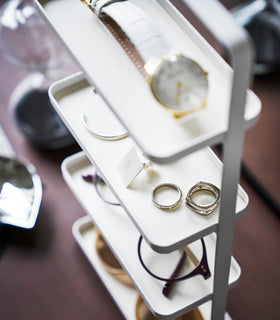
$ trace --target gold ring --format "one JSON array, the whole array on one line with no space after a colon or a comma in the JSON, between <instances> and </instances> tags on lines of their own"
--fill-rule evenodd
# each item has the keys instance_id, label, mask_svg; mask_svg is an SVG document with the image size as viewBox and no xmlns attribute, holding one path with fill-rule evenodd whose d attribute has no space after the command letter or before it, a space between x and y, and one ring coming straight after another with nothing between
<instances>
[{"instance_id":1,"label":"gold ring","mask_svg":"<svg viewBox=\"0 0 280 320\"><path fill-rule=\"evenodd\" d=\"M210 183L206 182L200 181L191 188L188 193L186 197L186 205L187 205L195 212L202 215L208 215L214 211L217 207L220 202L220 190L214 185ZM207 191L211 193L214 197L213 201L207 204L200 204L194 201L192 197L195 193L204 192L202 191Z\"/></svg>"},{"instance_id":2,"label":"gold ring","mask_svg":"<svg viewBox=\"0 0 280 320\"><path fill-rule=\"evenodd\" d=\"M163 183L154 188L152 194L152 200L155 206L161 209L168 210L172 209L176 207L177 207L181 200L182 196L182 192L180 188L177 185L169 183ZM156 197L156 196L161 189L163 189L164 188L170 188L176 190L178 193L178 198L174 203L168 204L161 204L157 202Z\"/></svg>"}]
</instances>

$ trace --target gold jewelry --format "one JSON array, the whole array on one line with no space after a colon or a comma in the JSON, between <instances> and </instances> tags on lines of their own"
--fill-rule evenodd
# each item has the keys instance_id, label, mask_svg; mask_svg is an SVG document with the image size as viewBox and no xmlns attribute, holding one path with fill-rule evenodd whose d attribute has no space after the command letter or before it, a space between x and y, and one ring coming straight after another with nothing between
<instances>
[{"instance_id":1,"label":"gold jewelry","mask_svg":"<svg viewBox=\"0 0 280 320\"><path fill-rule=\"evenodd\" d=\"M155 317L147 306L142 297L138 294L136 302L135 312L136 318L136 320L156 320L157 318ZM201 313L198 307L194 309L193 309L185 314L177 317L173 320L182 320L186 319L199 320L204 320L204 318Z\"/></svg>"},{"instance_id":2,"label":"gold jewelry","mask_svg":"<svg viewBox=\"0 0 280 320\"><path fill-rule=\"evenodd\" d=\"M206 182L200 181L191 188L188 193L186 197L186 205L187 205L195 212L202 215L208 215L212 213L217 207L220 202L220 190L214 185L210 183ZM193 196L196 193L203 193L201 192L206 191L211 193L214 197L214 201L211 202L207 204L200 204L194 201Z\"/></svg>"},{"instance_id":3,"label":"gold jewelry","mask_svg":"<svg viewBox=\"0 0 280 320\"><path fill-rule=\"evenodd\" d=\"M153 164L150 160L142 161L141 161L135 148L133 147L124 155L118 164L119 173L120 173L123 182L126 187L129 187L130 185L137 176L145 169L152 169L153 165Z\"/></svg>"},{"instance_id":4,"label":"gold jewelry","mask_svg":"<svg viewBox=\"0 0 280 320\"><path fill-rule=\"evenodd\" d=\"M148 81L151 87L152 92L156 100L164 107L171 112L175 120L185 116L201 109L207 105L208 85L208 72L203 69L198 63L180 53L176 53L172 54L167 54L157 59L150 61L145 64L144 68L148 75Z\"/></svg>"},{"instance_id":5,"label":"gold jewelry","mask_svg":"<svg viewBox=\"0 0 280 320\"><path fill-rule=\"evenodd\" d=\"M180 188L177 185L169 183L162 183L153 189L152 196L152 200L156 207L157 207L164 210L169 210L174 208L178 206L181 200L182 196L182 192ZM158 193L163 189L165 188L169 188L173 189L178 192L178 196L177 200L173 203L169 204L160 204L156 199Z\"/></svg>"},{"instance_id":6,"label":"gold jewelry","mask_svg":"<svg viewBox=\"0 0 280 320\"><path fill-rule=\"evenodd\" d=\"M122 0L97 0L93 4L91 0L82 0L98 17L102 23L106 26L119 43L135 65L148 81L153 95L157 101L171 113L176 120L200 109L207 105L208 85L208 74L200 64L174 49L165 36L157 27L144 11L130 1Z\"/></svg>"},{"instance_id":7,"label":"gold jewelry","mask_svg":"<svg viewBox=\"0 0 280 320\"><path fill-rule=\"evenodd\" d=\"M104 269L118 280L124 284L128 285L129 286L133 286L132 282L128 275L127 274L123 269L109 248L102 236L100 232L96 229L97 236L96 238L95 245L95 249L98 257Z\"/></svg>"},{"instance_id":8,"label":"gold jewelry","mask_svg":"<svg viewBox=\"0 0 280 320\"><path fill-rule=\"evenodd\" d=\"M109 141L114 141L122 139L128 136L128 134L127 132L121 133L123 134L113 135L109 135L107 136L99 134L93 131L88 125L87 118L84 112L82 112L82 117L81 115L82 122L86 129L94 136L99 139Z\"/></svg>"}]
</instances>

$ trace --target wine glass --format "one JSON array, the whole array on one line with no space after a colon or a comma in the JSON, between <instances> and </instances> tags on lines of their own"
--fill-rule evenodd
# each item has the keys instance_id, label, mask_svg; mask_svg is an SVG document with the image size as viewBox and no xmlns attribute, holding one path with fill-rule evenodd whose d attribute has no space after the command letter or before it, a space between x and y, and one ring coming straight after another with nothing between
<instances>
[{"instance_id":1,"label":"wine glass","mask_svg":"<svg viewBox=\"0 0 280 320\"><path fill-rule=\"evenodd\" d=\"M0 9L0 52L7 61L15 66L27 69L29 71L29 75L21 81L15 89L10 100L10 107L15 120L17 124L26 137L39 147L48 148L60 148L74 143L74 139L53 108L48 97L48 89L51 83L67 74L73 67L72 63L63 47L37 12L33 5L32 0L8 0Z\"/></svg>"}]
</instances>

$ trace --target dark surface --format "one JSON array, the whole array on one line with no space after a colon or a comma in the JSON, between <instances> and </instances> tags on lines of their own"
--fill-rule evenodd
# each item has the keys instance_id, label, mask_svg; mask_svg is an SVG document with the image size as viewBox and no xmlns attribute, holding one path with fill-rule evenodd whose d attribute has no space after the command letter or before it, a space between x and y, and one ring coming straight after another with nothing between
<instances>
[{"instance_id":1,"label":"dark surface","mask_svg":"<svg viewBox=\"0 0 280 320\"><path fill-rule=\"evenodd\" d=\"M77 145L58 151L45 151L35 148L26 139L15 125L8 108L9 98L16 84L25 74L9 65L0 57L0 120L19 156L29 159L36 167L44 185L44 193L40 212L35 228L31 230L22 230L4 226L0 227L0 320L77 319L87 320L98 319L119 319L123 318L104 287L76 244L71 232L72 225L77 218L82 217L85 213L66 185L61 175L60 165L63 159L79 150ZM276 215L247 181L241 178L241 183L251 199L248 212L236 225L233 252L243 272L239 284L228 294L228 311L235 320L267 319L272 320L280 320L280 279L279 275L280 259L280 222ZM253 89L262 100L263 110L259 123L247 133L244 149L244 162L279 204L280 170L279 134L280 130L280 74L259 77L254 80ZM239 1L223 1L228 7Z\"/></svg>"},{"instance_id":2,"label":"dark surface","mask_svg":"<svg viewBox=\"0 0 280 320\"><path fill-rule=\"evenodd\" d=\"M42 148L51 149L60 149L75 143L74 139L54 109L50 102L47 90L32 89L24 94L15 104L13 112L14 118L18 126L26 137L35 145Z\"/></svg>"}]
</instances>

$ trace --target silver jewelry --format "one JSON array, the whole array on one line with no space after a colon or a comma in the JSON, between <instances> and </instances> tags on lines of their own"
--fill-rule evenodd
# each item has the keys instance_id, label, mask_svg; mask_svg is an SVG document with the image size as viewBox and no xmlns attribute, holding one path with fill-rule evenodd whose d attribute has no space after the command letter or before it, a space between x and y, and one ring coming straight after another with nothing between
<instances>
[{"instance_id":1,"label":"silver jewelry","mask_svg":"<svg viewBox=\"0 0 280 320\"><path fill-rule=\"evenodd\" d=\"M182 196L182 192L180 188L176 185L171 183L162 183L153 189L152 196L152 200L155 206L161 209L168 210L172 209L178 206L181 200ZM158 193L159 193L161 189L165 189L163 188L169 188L173 189L178 192L178 196L177 200L173 203L169 204L161 204L157 202L156 197Z\"/></svg>"},{"instance_id":2,"label":"silver jewelry","mask_svg":"<svg viewBox=\"0 0 280 320\"><path fill-rule=\"evenodd\" d=\"M186 197L186 205L187 205L195 212L202 215L208 215L212 213L217 207L220 202L220 190L214 185L210 183L206 182L200 181L191 188L188 193ZM211 202L207 204L200 204L194 201L192 196L196 193L203 192L203 191L207 191L211 193L214 197L214 201Z\"/></svg>"},{"instance_id":3,"label":"silver jewelry","mask_svg":"<svg viewBox=\"0 0 280 320\"><path fill-rule=\"evenodd\" d=\"M82 121L83 124L88 131L94 136L99 139L109 141L113 141L122 139L128 136L128 134L127 132L121 133L123 134L113 135L109 135L107 136L99 134L95 132L90 128L89 127L87 122L87 118L84 112L83 112L81 117Z\"/></svg>"}]
</instances>

